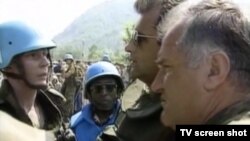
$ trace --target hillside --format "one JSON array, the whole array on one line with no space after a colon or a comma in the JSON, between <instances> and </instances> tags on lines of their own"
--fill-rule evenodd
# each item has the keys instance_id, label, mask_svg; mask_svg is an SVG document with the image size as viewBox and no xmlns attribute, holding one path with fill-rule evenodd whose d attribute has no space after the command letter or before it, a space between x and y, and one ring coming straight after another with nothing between
<instances>
[{"instance_id":1,"label":"hillside","mask_svg":"<svg viewBox=\"0 0 250 141\"><path fill-rule=\"evenodd\" d=\"M136 13L133 7L134 0L110 0L94 7L83 14L78 18L68 27L60 34L55 37L54 40L60 47L75 47L83 49L83 52L88 52L88 48L94 45L103 48L107 49L108 48L112 50L121 50L124 46L122 40L122 33L123 35L125 25L129 23L135 23L139 16Z\"/></svg>"}]
</instances>

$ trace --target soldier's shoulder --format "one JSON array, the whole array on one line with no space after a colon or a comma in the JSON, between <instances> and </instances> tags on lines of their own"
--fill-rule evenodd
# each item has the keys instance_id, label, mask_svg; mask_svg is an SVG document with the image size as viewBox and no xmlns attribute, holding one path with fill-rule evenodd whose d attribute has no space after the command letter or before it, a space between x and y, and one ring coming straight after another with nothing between
<instances>
[{"instance_id":1,"label":"soldier's shoulder","mask_svg":"<svg viewBox=\"0 0 250 141\"><path fill-rule=\"evenodd\" d=\"M145 84L141 81L137 79L138 80L136 80L127 87L123 94L122 99L122 109L125 110L132 107L141 96L144 93L142 93L145 88Z\"/></svg>"},{"instance_id":2,"label":"soldier's shoulder","mask_svg":"<svg viewBox=\"0 0 250 141\"><path fill-rule=\"evenodd\" d=\"M49 94L50 94L50 96L57 98L59 98L63 100L64 101L66 101L66 98L62 95L63 94L54 89L50 88L45 91L45 92Z\"/></svg>"}]
</instances>

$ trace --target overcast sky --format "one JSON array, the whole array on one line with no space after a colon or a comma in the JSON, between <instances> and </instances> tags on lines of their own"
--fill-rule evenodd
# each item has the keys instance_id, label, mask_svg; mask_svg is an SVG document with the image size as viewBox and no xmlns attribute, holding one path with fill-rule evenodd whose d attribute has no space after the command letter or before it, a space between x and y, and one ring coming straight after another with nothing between
<instances>
[{"instance_id":1,"label":"overcast sky","mask_svg":"<svg viewBox=\"0 0 250 141\"><path fill-rule=\"evenodd\" d=\"M41 33L50 38L52 38L56 35L63 31L63 29L67 27L70 23L72 23L74 19L78 17L82 14L88 9L92 7L105 1L112 1L110 0L0 0L0 23L10 20L23 20L31 24L40 30ZM246 6L250 5L249 4L249 0L234 0L240 2L243 6L246 2Z\"/></svg>"},{"instance_id":2,"label":"overcast sky","mask_svg":"<svg viewBox=\"0 0 250 141\"><path fill-rule=\"evenodd\" d=\"M107 0L0 0L0 23L11 20L22 20L27 22L31 24L35 27L39 29L41 33L50 38L54 37L57 34L63 31L63 29L71 23L72 23L74 19L78 17L88 9Z\"/></svg>"}]
</instances>

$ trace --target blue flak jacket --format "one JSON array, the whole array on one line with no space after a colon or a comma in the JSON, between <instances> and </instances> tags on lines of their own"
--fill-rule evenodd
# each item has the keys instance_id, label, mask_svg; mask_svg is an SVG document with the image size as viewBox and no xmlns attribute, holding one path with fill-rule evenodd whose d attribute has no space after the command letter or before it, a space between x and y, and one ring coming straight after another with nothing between
<instances>
[{"instance_id":1,"label":"blue flak jacket","mask_svg":"<svg viewBox=\"0 0 250 141\"><path fill-rule=\"evenodd\" d=\"M111 125L113 125L115 121L120 108L120 104L118 101L116 105L115 104L115 109L111 115L106 123L102 125L97 125L94 120L92 115L91 104L87 104L87 105L83 107L83 109L71 117L71 119L70 124L72 129L75 134L77 141L96 141L97 136L104 130L106 126Z\"/></svg>"}]
</instances>

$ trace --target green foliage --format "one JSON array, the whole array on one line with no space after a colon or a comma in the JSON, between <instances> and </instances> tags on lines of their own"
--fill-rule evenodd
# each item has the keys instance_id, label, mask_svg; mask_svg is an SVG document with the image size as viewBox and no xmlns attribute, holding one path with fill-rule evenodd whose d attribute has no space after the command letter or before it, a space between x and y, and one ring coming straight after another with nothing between
<instances>
[{"instance_id":1,"label":"green foliage","mask_svg":"<svg viewBox=\"0 0 250 141\"><path fill-rule=\"evenodd\" d=\"M88 60L95 61L100 60L102 55L104 51L104 49L95 45L93 45L89 48L88 59Z\"/></svg>"},{"instance_id":2,"label":"green foliage","mask_svg":"<svg viewBox=\"0 0 250 141\"><path fill-rule=\"evenodd\" d=\"M124 29L124 25L130 21L134 22L140 17L135 11L133 5L135 0L115 0L113 1L108 1L97 6L87 11L73 22L70 26L65 29L61 34L57 35L54 39L55 42L64 45L79 46L84 41L84 51L86 51L85 58L87 59L88 55L88 51L91 46L95 45L102 48L115 50L118 48L123 50L124 43L122 39L122 34Z\"/></svg>"},{"instance_id":3,"label":"green foliage","mask_svg":"<svg viewBox=\"0 0 250 141\"><path fill-rule=\"evenodd\" d=\"M67 53L71 53L74 57L74 58L81 59L83 58L83 48L76 47L74 46L67 45L63 46L59 46L55 49L52 49L51 51L53 59L54 60L62 59L65 54Z\"/></svg>"},{"instance_id":4,"label":"green foliage","mask_svg":"<svg viewBox=\"0 0 250 141\"><path fill-rule=\"evenodd\" d=\"M122 39L125 44L128 44L130 40L132 37L133 31L135 27L135 24L131 22L130 22L126 24L125 25L124 30L122 35Z\"/></svg>"},{"instance_id":5,"label":"green foliage","mask_svg":"<svg viewBox=\"0 0 250 141\"><path fill-rule=\"evenodd\" d=\"M134 22L140 17L134 10L133 3L134 5L134 0L116 0L106 2L94 8L89 10L82 15L77 19L67 28L60 34L55 37L54 40L58 46L58 47L51 52L55 60L62 59L65 53L71 53L77 59L82 59L86 61L96 61L101 59L104 54L108 54L113 62L126 63L127 60L126 53L124 50L124 46L128 43L131 38L131 32L134 27Z\"/></svg>"},{"instance_id":6,"label":"green foliage","mask_svg":"<svg viewBox=\"0 0 250 141\"><path fill-rule=\"evenodd\" d=\"M97 61L101 59L104 53L110 55L112 62L117 63L127 64L127 58L128 55L124 50L125 45L126 43L127 45L131 38L135 23L129 22L124 25L122 40L124 43L125 44L121 47L115 49L109 48L110 49L102 47L95 44L88 48L85 47L83 41L81 43L76 40L75 40L68 44L64 44L60 45L55 49L52 50L52 55L54 60L62 59L64 55L64 54L69 53L73 54L74 58L78 59L82 59L90 61Z\"/></svg>"},{"instance_id":7,"label":"green foliage","mask_svg":"<svg viewBox=\"0 0 250 141\"><path fill-rule=\"evenodd\" d=\"M111 59L113 63L122 63L122 64L126 63L126 57L123 56L126 56L127 53L123 50L117 50L119 49L112 51L110 54Z\"/></svg>"}]
</instances>

